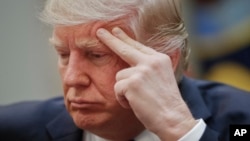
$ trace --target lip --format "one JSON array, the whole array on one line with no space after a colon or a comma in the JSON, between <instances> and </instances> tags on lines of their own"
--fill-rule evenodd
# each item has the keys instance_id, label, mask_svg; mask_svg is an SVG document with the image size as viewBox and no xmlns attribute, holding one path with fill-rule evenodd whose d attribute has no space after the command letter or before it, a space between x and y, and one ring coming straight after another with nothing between
<instances>
[{"instance_id":1,"label":"lip","mask_svg":"<svg viewBox=\"0 0 250 141\"><path fill-rule=\"evenodd\" d=\"M81 99L77 98L79 99L73 99L69 100L69 102L72 108L83 109L95 107L95 106L100 105L100 103L91 101L83 100L85 99Z\"/></svg>"}]
</instances>

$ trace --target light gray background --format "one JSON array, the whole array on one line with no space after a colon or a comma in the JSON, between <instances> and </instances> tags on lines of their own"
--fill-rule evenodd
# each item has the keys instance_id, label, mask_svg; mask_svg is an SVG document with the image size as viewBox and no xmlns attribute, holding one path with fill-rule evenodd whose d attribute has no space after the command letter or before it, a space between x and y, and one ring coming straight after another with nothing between
<instances>
[{"instance_id":1,"label":"light gray background","mask_svg":"<svg viewBox=\"0 0 250 141\"><path fill-rule=\"evenodd\" d=\"M51 35L51 30L50 26L43 24L38 18L40 13L43 8L44 2L46 0L0 0L0 105L12 103L27 100L38 100L50 98L62 94L61 83L56 65L57 61L55 52L49 44L48 39Z\"/></svg>"}]
</instances>

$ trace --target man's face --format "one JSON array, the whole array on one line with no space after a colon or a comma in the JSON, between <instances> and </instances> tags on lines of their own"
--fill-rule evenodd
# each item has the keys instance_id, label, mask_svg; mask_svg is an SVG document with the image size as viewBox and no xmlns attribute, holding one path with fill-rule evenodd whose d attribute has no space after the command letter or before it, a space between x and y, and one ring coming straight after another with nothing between
<instances>
[{"instance_id":1,"label":"man's face","mask_svg":"<svg viewBox=\"0 0 250 141\"><path fill-rule=\"evenodd\" d=\"M96 36L96 30L101 27L110 30L115 26L119 26L122 27L119 22L114 22L107 24L98 22L96 23L71 26L56 26L51 41L54 45L59 57L58 64L63 85L64 91L64 98L66 107L77 126L83 129L92 131L116 128L122 128L129 123L138 125L140 124L130 109L125 109L118 103L114 92L115 76L118 71L129 66L123 61L106 46L99 41Z\"/></svg>"}]
</instances>

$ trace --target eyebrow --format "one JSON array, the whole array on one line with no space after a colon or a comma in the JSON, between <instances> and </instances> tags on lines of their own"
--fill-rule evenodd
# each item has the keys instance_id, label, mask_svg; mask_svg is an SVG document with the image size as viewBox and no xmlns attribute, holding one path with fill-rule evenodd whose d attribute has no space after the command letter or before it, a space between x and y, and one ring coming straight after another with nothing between
<instances>
[{"instance_id":1,"label":"eyebrow","mask_svg":"<svg viewBox=\"0 0 250 141\"><path fill-rule=\"evenodd\" d=\"M96 39L92 39L88 38L86 39L80 39L75 41L76 46L80 48L89 48L96 47L100 47L100 45L102 45L100 41Z\"/></svg>"},{"instance_id":2,"label":"eyebrow","mask_svg":"<svg viewBox=\"0 0 250 141\"><path fill-rule=\"evenodd\" d=\"M63 42L58 39L54 37L53 37L49 38L50 45L51 43L53 46L60 47L64 47L65 45Z\"/></svg>"},{"instance_id":3,"label":"eyebrow","mask_svg":"<svg viewBox=\"0 0 250 141\"><path fill-rule=\"evenodd\" d=\"M95 39L79 39L81 40L76 40L75 43L76 46L80 48L86 48L101 47L102 45L102 44L99 40ZM64 47L66 46L65 43L64 43L60 40L54 37L51 37L49 40L50 44L51 44L56 47Z\"/></svg>"}]
</instances>

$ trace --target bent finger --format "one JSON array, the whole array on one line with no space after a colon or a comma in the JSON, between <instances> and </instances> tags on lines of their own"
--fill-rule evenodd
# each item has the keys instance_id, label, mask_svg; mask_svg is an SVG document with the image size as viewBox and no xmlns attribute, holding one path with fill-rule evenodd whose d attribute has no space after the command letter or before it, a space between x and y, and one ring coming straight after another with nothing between
<instances>
[{"instance_id":1,"label":"bent finger","mask_svg":"<svg viewBox=\"0 0 250 141\"><path fill-rule=\"evenodd\" d=\"M129 68L123 69L117 72L116 75L116 81L118 81L128 78L134 74L136 73L136 71L135 67L131 67Z\"/></svg>"},{"instance_id":2,"label":"bent finger","mask_svg":"<svg viewBox=\"0 0 250 141\"><path fill-rule=\"evenodd\" d=\"M124 80L120 80L122 81L118 81L114 86L116 97L117 100L122 107L128 109L130 108L129 102L126 97L125 95L127 90L126 89L126 81Z\"/></svg>"}]
</instances>

